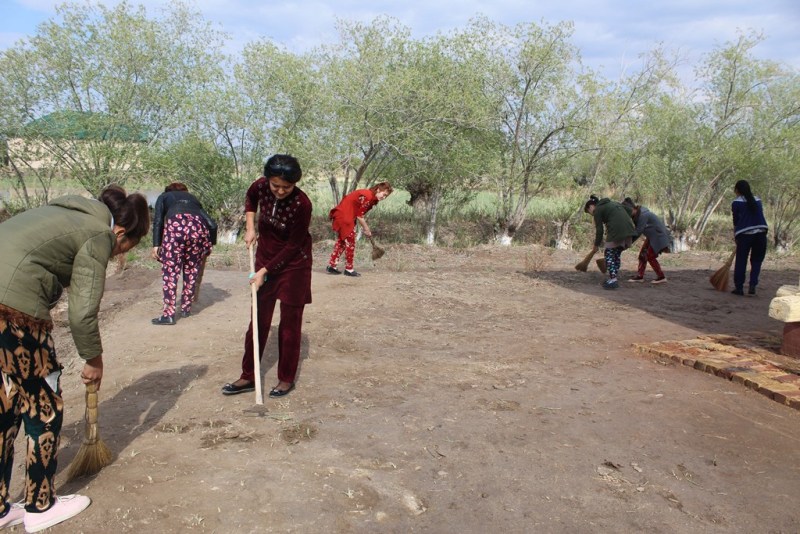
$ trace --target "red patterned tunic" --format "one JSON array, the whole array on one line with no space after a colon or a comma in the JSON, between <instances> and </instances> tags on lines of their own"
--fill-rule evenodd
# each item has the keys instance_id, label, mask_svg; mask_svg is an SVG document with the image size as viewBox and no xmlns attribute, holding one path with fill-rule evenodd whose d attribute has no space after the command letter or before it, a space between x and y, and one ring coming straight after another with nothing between
<instances>
[{"instance_id":1,"label":"red patterned tunic","mask_svg":"<svg viewBox=\"0 0 800 534\"><path fill-rule=\"evenodd\" d=\"M262 176L251 185L246 194L245 208L246 212L258 212L257 225L258 236L255 269L266 267L268 272L268 282L262 286L260 292L267 291L283 302L295 306L301 306L311 302L312 240L309 231L312 209L312 203L305 193L296 187L288 197L278 200L270 190L268 180Z\"/></svg>"}]
</instances>

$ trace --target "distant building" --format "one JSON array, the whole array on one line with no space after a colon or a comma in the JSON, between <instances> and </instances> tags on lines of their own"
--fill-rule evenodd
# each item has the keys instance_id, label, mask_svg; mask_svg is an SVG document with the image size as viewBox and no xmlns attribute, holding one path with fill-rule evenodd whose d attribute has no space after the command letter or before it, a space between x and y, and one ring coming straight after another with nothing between
<instances>
[{"instance_id":1,"label":"distant building","mask_svg":"<svg viewBox=\"0 0 800 534\"><path fill-rule=\"evenodd\" d=\"M97 149L102 146L111 146L123 150L147 143L150 138L149 132L142 128L138 128L122 123L107 113L65 110L51 113L30 122L15 132L8 132L0 146L4 166L8 166L12 157L17 167L37 170L43 168L54 166L66 158L76 160L92 155L98 156ZM96 156L90 159L99 161Z\"/></svg>"}]
</instances>

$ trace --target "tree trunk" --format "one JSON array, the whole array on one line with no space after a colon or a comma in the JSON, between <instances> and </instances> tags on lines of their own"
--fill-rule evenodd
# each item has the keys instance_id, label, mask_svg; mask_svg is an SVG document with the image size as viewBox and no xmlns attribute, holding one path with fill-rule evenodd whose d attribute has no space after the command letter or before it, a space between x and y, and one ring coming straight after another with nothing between
<instances>
[{"instance_id":1,"label":"tree trunk","mask_svg":"<svg viewBox=\"0 0 800 534\"><path fill-rule=\"evenodd\" d=\"M412 208L416 215L429 217L432 209L437 211L438 207L438 199L434 200L434 198L437 194L429 184L422 182L419 182L406 185L406 190L410 196L408 203ZM432 206L432 202L436 202L437 206Z\"/></svg>"},{"instance_id":2,"label":"tree trunk","mask_svg":"<svg viewBox=\"0 0 800 534\"><path fill-rule=\"evenodd\" d=\"M696 246L699 240L699 237L691 228L680 232L670 229L673 237L673 243L672 252L676 253L689 251L695 246Z\"/></svg>"},{"instance_id":3,"label":"tree trunk","mask_svg":"<svg viewBox=\"0 0 800 534\"><path fill-rule=\"evenodd\" d=\"M498 221L495 227L495 242L500 245L505 246L509 246L512 244L514 235L516 231L516 227L507 223L507 221Z\"/></svg>"},{"instance_id":4,"label":"tree trunk","mask_svg":"<svg viewBox=\"0 0 800 534\"><path fill-rule=\"evenodd\" d=\"M564 221L556 221L555 224L556 228L555 247L558 250L572 250L573 240L569 234L570 224L570 220Z\"/></svg>"},{"instance_id":5,"label":"tree trunk","mask_svg":"<svg viewBox=\"0 0 800 534\"><path fill-rule=\"evenodd\" d=\"M426 244L430 246L435 245L436 226L439 202L441 195L438 190L435 189L429 200L429 213L427 233Z\"/></svg>"}]
</instances>

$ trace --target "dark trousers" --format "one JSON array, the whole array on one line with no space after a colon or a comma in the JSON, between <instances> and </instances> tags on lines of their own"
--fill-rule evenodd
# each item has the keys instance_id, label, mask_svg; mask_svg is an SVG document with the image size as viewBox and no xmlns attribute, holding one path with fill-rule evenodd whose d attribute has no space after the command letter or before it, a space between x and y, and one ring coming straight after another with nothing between
<instances>
[{"instance_id":1,"label":"dark trousers","mask_svg":"<svg viewBox=\"0 0 800 534\"><path fill-rule=\"evenodd\" d=\"M761 232L754 234L741 234L736 237L736 252L734 274L734 282L736 289L743 290L745 280L748 257L750 262L750 278L749 285L754 287L758 285L759 277L762 264L766 254L767 246L767 232Z\"/></svg>"},{"instance_id":2,"label":"dark trousers","mask_svg":"<svg viewBox=\"0 0 800 534\"><path fill-rule=\"evenodd\" d=\"M604 257L608 271L609 279L616 279L621 267L621 254L624 248L620 246L621 247L609 248L605 248Z\"/></svg>"},{"instance_id":3,"label":"dark trousers","mask_svg":"<svg viewBox=\"0 0 800 534\"><path fill-rule=\"evenodd\" d=\"M9 488L14 460L14 441L23 422L27 438L25 501L25 509L30 512L44 512L54 504L55 493L54 480L57 468L57 457L60 433L63 421L63 403L58 382L59 370L53 368L57 365L52 338L44 329L33 329L11 323L0 319L0 355L2 359L2 382L0 386L0 508L0 513L6 509ZM54 389L49 385L46 379L32 373L50 374L54 369L58 372L54 376Z\"/></svg>"},{"instance_id":4,"label":"dark trousers","mask_svg":"<svg viewBox=\"0 0 800 534\"><path fill-rule=\"evenodd\" d=\"M280 381L292 383L295 379L299 362L301 343L301 331L304 306L293 306L280 302L280 321L278 331L278 377ZM258 293L258 317L259 353L262 357L267 342L275 306L277 299L273 296L263 296L264 291ZM246 333L241 379L254 383L255 377L254 370L252 328L253 328L252 319Z\"/></svg>"}]
</instances>

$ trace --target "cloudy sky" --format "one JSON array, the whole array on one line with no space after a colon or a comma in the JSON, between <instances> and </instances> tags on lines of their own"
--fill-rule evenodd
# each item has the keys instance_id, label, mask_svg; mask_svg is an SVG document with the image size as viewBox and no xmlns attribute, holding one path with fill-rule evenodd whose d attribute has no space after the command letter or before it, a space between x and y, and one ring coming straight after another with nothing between
<instances>
[{"instance_id":1,"label":"cloudy sky","mask_svg":"<svg viewBox=\"0 0 800 534\"><path fill-rule=\"evenodd\" d=\"M230 48L234 53L247 42L266 37L291 50L301 52L319 44L336 41L335 22L337 18L369 22L379 15L392 16L411 29L416 38L465 26L472 17L481 14L495 21L510 25L522 22L556 22L569 19L576 24L572 42L579 47L584 63L613 79L625 69L635 68L637 57L660 43L686 57L686 70L714 47L737 39L737 31L752 29L763 33L767 39L753 51L760 58L780 61L800 70L800 0L794 0L619 0L382 0L277 0L263 1L241 0L196 0L189 3L199 10L207 20L218 25L231 36ZM38 24L54 16L54 6L61 3L48 0L0 0L0 51L21 38L34 33ZM133 4L144 4L154 16L169 0L129 0ZM116 0L102 0L105 5L116 4Z\"/></svg>"}]
</instances>

